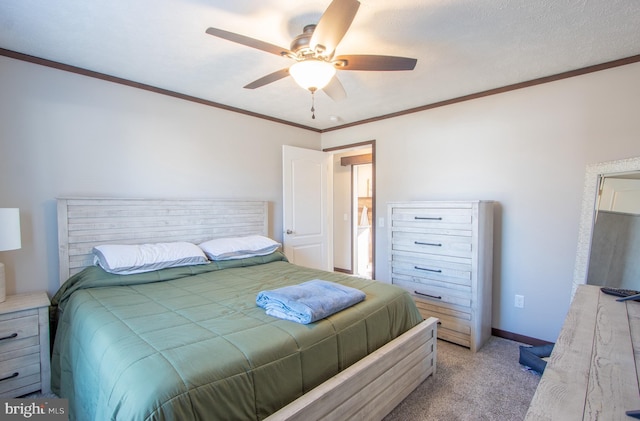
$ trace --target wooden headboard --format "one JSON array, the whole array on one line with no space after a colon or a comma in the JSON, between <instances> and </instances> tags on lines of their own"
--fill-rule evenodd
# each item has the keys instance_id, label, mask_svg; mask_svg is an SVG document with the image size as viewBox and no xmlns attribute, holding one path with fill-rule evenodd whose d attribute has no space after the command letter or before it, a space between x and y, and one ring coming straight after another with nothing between
<instances>
[{"instance_id":1,"label":"wooden headboard","mask_svg":"<svg viewBox=\"0 0 640 421\"><path fill-rule=\"evenodd\" d=\"M70 276L93 264L92 247L102 244L136 244L181 241L187 241L197 244L212 238L227 237L257 234L268 236L268 201L247 201L204 199L179 199L175 200L153 199L63 198L57 199L60 284L64 283Z\"/></svg>"}]
</instances>

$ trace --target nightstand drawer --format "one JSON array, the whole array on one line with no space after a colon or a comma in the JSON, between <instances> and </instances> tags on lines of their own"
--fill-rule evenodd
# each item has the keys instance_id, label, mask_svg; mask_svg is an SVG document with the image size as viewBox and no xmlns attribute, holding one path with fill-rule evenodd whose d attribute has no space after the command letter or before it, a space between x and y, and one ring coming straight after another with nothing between
<instances>
[{"instance_id":1,"label":"nightstand drawer","mask_svg":"<svg viewBox=\"0 0 640 421\"><path fill-rule=\"evenodd\" d=\"M21 388L32 384L36 384L40 382L40 355L38 351L36 353L25 355L12 359L0 363L0 394L4 394L13 390Z\"/></svg>"},{"instance_id":2,"label":"nightstand drawer","mask_svg":"<svg viewBox=\"0 0 640 421\"><path fill-rule=\"evenodd\" d=\"M33 336L22 339L16 339L8 340L4 343L0 344L0 365L4 361L10 360L22 355L26 355L36 353L40 351L39 336Z\"/></svg>"},{"instance_id":3,"label":"nightstand drawer","mask_svg":"<svg viewBox=\"0 0 640 421\"><path fill-rule=\"evenodd\" d=\"M6 300L0 304L0 398L16 398L40 390L45 394L50 392L49 321L49 300L46 293L41 292L6 295Z\"/></svg>"},{"instance_id":4,"label":"nightstand drawer","mask_svg":"<svg viewBox=\"0 0 640 421\"><path fill-rule=\"evenodd\" d=\"M38 318L37 314L24 317L20 317L13 319L0 321L0 352L3 352L3 346L15 341L30 337L37 337L39 333Z\"/></svg>"}]
</instances>

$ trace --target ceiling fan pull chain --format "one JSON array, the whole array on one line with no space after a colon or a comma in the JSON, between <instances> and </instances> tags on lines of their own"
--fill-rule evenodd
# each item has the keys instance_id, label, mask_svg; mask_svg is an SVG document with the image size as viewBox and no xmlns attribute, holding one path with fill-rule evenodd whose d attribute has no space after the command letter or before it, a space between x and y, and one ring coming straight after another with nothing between
<instances>
[{"instance_id":1,"label":"ceiling fan pull chain","mask_svg":"<svg viewBox=\"0 0 640 421\"><path fill-rule=\"evenodd\" d=\"M312 104L311 109L312 115L312 119L315 119L315 89L310 89L312 96Z\"/></svg>"}]
</instances>

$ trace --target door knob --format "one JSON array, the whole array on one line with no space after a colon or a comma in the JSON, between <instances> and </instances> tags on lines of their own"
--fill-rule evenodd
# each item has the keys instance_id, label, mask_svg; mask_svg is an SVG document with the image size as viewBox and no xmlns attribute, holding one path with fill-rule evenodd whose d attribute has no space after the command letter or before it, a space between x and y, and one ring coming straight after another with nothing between
<instances>
[{"instance_id":1,"label":"door knob","mask_svg":"<svg viewBox=\"0 0 640 421\"><path fill-rule=\"evenodd\" d=\"M288 229L286 230L286 234L290 235L294 233L292 230Z\"/></svg>"}]
</instances>

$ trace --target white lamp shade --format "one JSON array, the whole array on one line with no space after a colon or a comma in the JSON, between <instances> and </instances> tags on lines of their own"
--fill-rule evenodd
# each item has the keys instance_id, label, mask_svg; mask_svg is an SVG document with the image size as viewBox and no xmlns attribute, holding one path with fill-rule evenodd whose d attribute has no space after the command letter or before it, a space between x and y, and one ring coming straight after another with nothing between
<instances>
[{"instance_id":1,"label":"white lamp shade","mask_svg":"<svg viewBox=\"0 0 640 421\"><path fill-rule=\"evenodd\" d=\"M0 251L14 250L21 248L21 239L20 229L19 208L0 208Z\"/></svg>"},{"instance_id":2,"label":"white lamp shade","mask_svg":"<svg viewBox=\"0 0 640 421\"><path fill-rule=\"evenodd\" d=\"M308 59L294 64L289 68L289 72L296 82L299 85L305 89L312 90L318 90L324 88L330 81L336 73L335 67L331 64L324 61L313 59Z\"/></svg>"}]
</instances>

